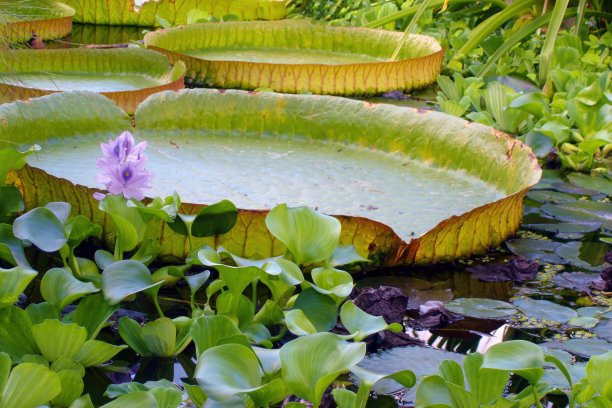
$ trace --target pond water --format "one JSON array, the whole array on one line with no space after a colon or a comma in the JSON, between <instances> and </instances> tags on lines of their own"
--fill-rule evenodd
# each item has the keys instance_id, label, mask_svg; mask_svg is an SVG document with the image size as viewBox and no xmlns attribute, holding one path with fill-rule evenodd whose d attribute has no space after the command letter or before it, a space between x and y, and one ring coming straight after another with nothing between
<instances>
[{"instance_id":1,"label":"pond water","mask_svg":"<svg viewBox=\"0 0 612 408\"><path fill-rule=\"evenodd\" d=\"M185 51L183 53L195 57L209 60L230 61L241 61L280 64L319 64L334 65L384 61L382 59L362 54L343 53L324 50L308 49L280 48L250 48L227 47L223 48L213 48Z\"/></svg>"},{"instance_id":2,"label":"pond water","mask_svg":"<svg viewBox=\"0 0 612 408\"><path fill-rule=\"evenodd\" d=\"M108 92L129 91L158 86L163 85L163 81L146 75L131 73L108 73L104 74L96 73L67 73L40 72L36 73L19 73L17 78L12 74L8 73L4 74L0 74L0 83L40 89L50 91L66 91L87 90L97 92Z\"/></svg>"},{"instance_id":3,"label":"pond water","mask_svg":"<svg viewBox=\"0 0 612 408\"><path fill-rule=\"evenodd\" d=\"M386 153L338 143L302 140L294 138L278 140L237 135L217 135L209 133L175 134L171 136L166 134L147 134L149 163L155 166L148 169L155 173L151 194L165 196L179 190L182 202L213 203L225 199L233 201L238 208L269 209L284 202L291 206L308 205L328 214L363 216L392 226L399 235L406 240L426 232L442 220L504 197L503 193L477 179L459 171L439 170L408 159L405 155ZM99 156L99 140L89 139L57 139L49 141L38 154L29 157L29 163L53 174L83 185L94 186L95 158Z\"/></svg>"}]
</instances>

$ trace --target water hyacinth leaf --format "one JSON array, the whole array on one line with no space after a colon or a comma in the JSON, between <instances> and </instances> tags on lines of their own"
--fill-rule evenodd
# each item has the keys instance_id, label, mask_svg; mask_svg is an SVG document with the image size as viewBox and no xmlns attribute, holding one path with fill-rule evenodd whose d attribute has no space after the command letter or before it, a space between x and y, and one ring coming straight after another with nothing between
<instances>
[{"instance_id":1,"label":"water hyacinth leaf","mask_svg":"<svg viewBox=\"0 0 612 408\"><path fill-rule=\"evenodd\" d=\"M111 305L117 304L130 295L153 288L162 284L163 282L154 283L151 274L146 266L139 262L131 260L124 260L113 263L104 270L101 280L101 289L107 302Z\"/></svg>"},{"instance_id":2,"label":"water hyacinth leaf","mask_svg":"<svg viewBox=\"0 0 612 408\"><path fill-rule=\"evenodd\" d=\"M360 262L370 262L368 259L364 258L357 252L356 248L352 245L344 245L342 246L337 246L331 256L329 260L329 265L334 266L348 265L353 263Z\"/></svg>"},{"instance_id":3,"label":"water hyacinth leaf","mask_svg":"<svg viewBox=\"0 0 612 408\"><path fill-rule=\"evenodd\" d=\"M253 347L253 351L254 351L258 358L264 374L267 377L272 377L273 375L281 370L282 366L280 358L280 349L272 349L257 347Z\"/></svg>"},{"instance_id":4,"label":"water hyacinth leaf","mask_svg":"<svg viewBox=\"0 0 612 408\"><path fill-rule=\"evenodd\" d=\"M184 265L178 266L172 265L168 265L155 270L152 275L152 279L154 283L162 282L162 287L169 287L173 286L184 276L181 270L185 270L189 269L190 265Z\"/></svg>"},{"instance_id":5,"label":"water hyacinth leaf","mask_svg":"<svg viewBox=\"0 0 612 408\"><path fill-rule=\"evenodd\" d=\"M288 330L295 335L302 336L319 332L312 322L308 318L305 314L301 309L294 309L289 311L285 315L285 319Z\"/></svg>"},{"instance_id":6,"label":"water hyacinth leaf","mask_svg":"<svg viewBox=\"0 0 612 408\"><path fill-rule=\"evenodd\" d=\"M14 186L0 186L0 216L9 214L19 212L24 210L24 205L20 190Z\"/></svg>"},{"instance_id":7,"label":"water hyacinth leaf","mask_svg":"<svg viewBox=\"0 0 612 408\"><path fill-rule=\"evenodd\" d=\"M610 398L612 390L611 387L612 380L609 375L612 371L612 351L608 351L606 354L592 356L586 366L586 377L592 387L601 395L605 395L603 391L607 391L606 398Z\"/></svg>"},{"instance_id":8,"label":"water hyacinth leaf","mask_svg":"<svg viewBox=\"0 0 612 408\"><path fill-rule=\"evenodd\" d=\"M12 225L6 224L0 224L0 258L15 266L21 266L27 268L31 268L31 267L25 255L22 241L16 238L13 233L13 229Z\"/></svg>"},{"instance_id":9,"label":"water hyacinth leaf","mask_svg":"<svg viewBox=\"0 0 612 408\"><path fill-rule=\"evenodd\" d=\"M62 224L66 224L71 212L71 205L66 202L56 201L47 203L44 207L50 210L58 219Z\"/></svg>"},{"instance_id":10,"label":"water hyacinth leaf","mask_svg":"<svg viewBox=\"0 0 612 408\"><path fill-rule=\"evenodd\" d=\"M329 296L318 292L312 288L308 288L299 294L293 306L296 309L300 309L308 320L312 323L317 332L325 332L332 329L336 323L338 312L336 302Z\"/></svg>"},{"instance_id":11,"label":"water hyacinth leaf","mask_svg":"<svg viewBox=\"0 0 612 408\"><path fill-rule=\"evenodd\" d=\"M364 369L357 365L350 368L351 373L360 379L360 383L359 390L357 394L357 400L360 404L355 406L355 408L365 408L372 387L378 382L386 378L392 379L404 387L409 388L413 387L416 383L416 375L410 370L403 370L395 372L391 374L380 374Z\"/></svg>"},{"instance_id":12,"label":"water hyacinth leaf","mask_svg":"<svg viewBox=\"0 0 612 408\"><path fill-rule=\"evenodd\" d=\"M39 207L24 214L16 219L13 225L13 231L16 237L22 240L27 240L31 242L40 249L46 252L53 252L58 250L67 243L67 239L63 224L52 211L47 208Z\"/></svg>"},{"instance_id":13,"label":"water hyacinth leaf","mask_svg":"<svg viewBox=\"0 0 612 408\"><path fill-rule=\"evenodd\" d=\"M239 344L226 344L213 347L207 350L199 357L195 375L197 381L209 398L222 401L233 396L254 391L262 385L262 374L258 359L252 349Z\"/></svg>"},{"instance_id":14,"label":"water hyacinth leaf","mask_svg":"<svg viewBox=\"0 0 612 408\"><path fill-rule=\"evenodd\" d=\"M456 406L454 396L447 383L443 378L438 375L432 375L426 377L421 380L416 391L415 407L419 408L434 407L432 406L443 408ZM456 393L459 394L460 390Z\"/></svg>"},{"instance_id":15,"label":"water hyacinth leaf","mask_svg":"<svg viewBox=\"0 0 612 408\"><path fill-rule=\"evenodd\" d=\"M41 293L46 302L57 308L60 312L67 305L84 296L90 293L94 293L100 291L91 283L82 282L75 278L70 272L63 268L53 268L46 272L42 279L40 286Z\"/></svg>"},{"instance_id":16,"label":"water hyacinth leaf","mask_svg":"<svg viewBox=\"0 0 612 408\"><path fill-rule=\"evenodd\" d=\"M346 297L351 293L353 286L353 281L352 277L348 272L327 266L316 268L311 271L311 276L315 284L312 288L323 294L335 295L340 300Z\"/></svg>"},{"instance_id":17,"label":"water hyacinth leaf","mask_svg":"<svg viewBox=\"0 0 612 408\"><path fill-rule=\"evenodd\" d=\"M112 358L123 349L128 348L124 345L118 346L101 341L95 340L87 340L81 347L74 357L75 360L86 367L97 366L106 362Z\"/></svg>"},{"instance_id":18,"label":"water hyacinth leaf","mask_svg":"<svg viewBox=\"0 0 612 408\"><path fill-rule=\"evenodd\" d=\"M518 309L528 317L540 320L545 320L554 322L565 323L578 316L577 312L570 308L545 300L537 300L525 297L521 297L514 300L513 303Z\"/></svg>"},{"instance_id":19,"label":"water hyacinth leaf","mask_svg":"<svg viewBox=\"0 0 612 408\"><path fill-rule=\"evenodd\" d=\"M4 388L4 391L0 397L0 405L4 408L35 408L47 403L58 395L62 389L61 381L57 373L42 365L30 363L24 363L16 366L12 371ZM36 389L36 393L31 391Z\"/></svg>"},{"instance_id":20,"label":"water hyacinth leaf","mask_svg":"<svg viewBox=\"0 0 612 408\"><path fill-rule=\"evenodd\" d=\"M331 392L335 402L339 408L354 408L356 405L357 395L353 392L347 389L341 388L334 388Z\"/></svg>"},{"instance_id":21,"label":"water hyacinth leaf","mask_svg":"<svg viewBox=\"0 0 612 408\"><path fill-rule=\"evenodd\" d=\"M354 304L352 301L348 301L343 304L340 313L340 317L343 324L348 331L354 336L353 340L357 342L360 341L369 335L385 330L390 330L394 332L399 332L403 330L403 326L401 324L395 323L388 325L382 316L373 316L367 313Z\"/></svg>"},{"instance_id":22,"label":"water hyacinth leaf","mask_svg":"<svg viewBox=\"0 0 612 408\"><path fill-rule=\"evenodd\" d=\"M481 369L485 357L479 353L473 353L466 356L463 361L463 368L469 389L479 404L491 404L502 394L508 382L509 376L509 372L498 370L494 371ZM463 389L464 385L462 382L461 386Z\"/></svg>"},{"instance_id":23,"label":"water hyacinth leaf","mask_svg":"<svg viewBox=\"0 0 612 408\"><path fill-rule=\"evenodd\" d=\"M612 220L609 215L612 214L612 203L608 203L593 201L574 201L576 202L565 203L557 205L549 204L542 206L541 209L544 213L564 221L573 222L596 222L601 223L602 227L606 229L612 229Z\"/></svg>"},{"instance_id":24,"label":"water hyacinth leaf","mask_svg":"<svg viewBox=\"0 0 612 408\"><path fill-rule=\"evenodd\" d=\"M59 377L61 385L61 392L51 400L53 405L63 406L66 407L71 405L75 400L81 396L84 386L83 380L79 374L71 370L62 370L57 373Z\"/></svg>"},{"instance_id":25,"label":"water hyacinth leaf","mask_svg":"<svg viewBox=\"0 0 612 408\"><path fill-rule=\"evenodd\" d=\"M536 384L543 374L544 355L541 349L538 345L522 340L513 340L492 345L484 354L484 358L482 364L482 369L489 369L515 373L528 380L532 385Z\"/></svg>"},{"instance_id":26,"label":"water hyacinth leaf","mask_svg":"<svg viewBox=\"0 0 612 408\"><path fill-rule=\"evenodd\" d=\"M334 334L325 332L313 334L290 341L281 348L280 355L282 366L282 377L290 392L313 403L313 407L318 407L324 392L336 377L343 371L351 368L363 359L366 350L365 343L349 343L340 339ZM313 360L313 354L319 357Z\"/></svg>"},{"instance_id":27,"label":"water hyacinth leaf","mask_svg":"<svg viewBox=\"0 0 612 408\"><path fill-rule=\"evenodd\" d=\"M540 173L529 150L521 147L509 150L508 145L523 146L483 125L466 126L466 121L431 111L425 113L384 104L374 105L331 97L228 91L222 94L214 90L201 89L175 93L159 93L140 106L136 119L138 132L160 154L150 158L151 171L168 176L153 181L156 194L169 195L180 180L184 213L196 214L202 207L187 202L212 202L226 196L239 207L252 209L239 212L239 221L230 232L214 239L195 239L194 245L220 245L240 257L264 259L280 255L285 248L265 230L265 211L278 202L287 202L289 206L310 205L330 214L343 214L340 245L353 244L361 256L391 265L435 262L469 255L500 244L518 227L525 189L536 183ZM26 210L44 204L44 197L51 197L50 184L64 186L53 191L72 204L75 214L91 215L103 228L105 242L111 246L115 236L113 223L96 209L91 213L89 204L94 205L91 158L99 154L100 135L115 137L129 125L129 119L99 95L75 92L47 96L26 104L16 102L1 107L8 125L0 129L0 139L17 136L23 140L57 138L62 143L48 147L50 152L29 158L32 165L9 177L26 189ZM202 179L195 185L177 170L174 155L188 163L187 154L199 152L211 158L221 154L228 159L227 171L233 174L236 162L243 163L246 191L238 193L216 184L214 191L202 190ZM267 186L264 194L258 194L262 160L284 167L290 160L270 160L268 153L277 149L282 138L298 156L311 157L314 150L329 158L324 171L314 172L309 180L268 179L266 185L274 184L274 196ZM401 217L399 212L420 212L422 204L406 199L405 193L394 198L390 186L400 181L403 188L410 181L416 190L445 195L445 204L419 217ZM378 192L364 191L362 184L351 182L362 179L354 165L353 157L370 156L374 150L382 152L362 162L368 164L367 176L380 171L380 186L390 199L381 204ZM189 248L184 238L165 227L160 238L164 257L185 258ZM64 115L56 128L41 128L39 119L23 121L23 111L30 118L42 118L51 113L73 112L78 107L78 114ZM403 157L411 158L410 163L429 161L439 164L431 174L421 168L404 167ZM69 174L65 174L49 160L52 152L66 156L65 161L71 163ZM346 194L330 187L329 194L319 194L323 183L346 186ZM185 132L179 135L167 126L171 119L185 124ZM456 176L457 170L477 177L475 186ZM296 191L317 191L302 201L293 201ZM272 121L252 112L266 112L275 111L279 119ZM64 193L73 190L61 177L88 188L77 188L78 194ZM457 182L461 191L474 191L479 193L466 198L455 189ZM251 143L262 132L269 132L270 138ZM349 211L342 203L365 203ZM226 138L239 123L240 129L236 138ZM213 179L220 176L212 170L201 175ZM242 152L256 155L256 160L247 161ZM301 114L306 110L316 115L309 119ZM81 138L77 144L71 142L78 132ZM292 166L304 164L297 156ZM511 170L507 164L510 159L517 165ZM379 206L379 210L368 210L368 205ZM31 191L35 184L39 192L38 196ZM223 151L229 142L233 151ZM390 151L399 160L389 160ZM330 138L339 146L329 146ZM347 149L349 145L367 148ZM243 122L247 116L257 120ZM399 123L414 123L409 128ZM172 139L180 148L169 144ZM365 135L377 135L375 140Z\"/></svg>"},{"instance_id":28,"label":"water hyacinth leaf","mask_svg":"<svg viewBox=\"0 0 612 408\"><path fill-rule=\"evenodd\" d=\"M479 318L499 318L512 315L516 313L516 309L512 304L498 300L483 298L459 298L444 304L444 308L454 313Z\"/></svg>"},{"instance_id":29,"label":"water hyacinth leaf","mask_svg":"<svg viewBox=\"0 0 612 408\"><path fill-rule=\"evenodd\" d=\"M124 316L118 321L118 330L121 337L125 343L137 353L144 357L150 357L152 354L147 343L144 338L144 334L142 326L136 321Z\"/></svg>"},{"instance_id":30,"label":"water hyacinth leaf","mask_svg":"<svg viewBox=\"0 0 612 408\"><path fill-rule=\"evenodd\" d=\"M226 284L230 292L231 292L236 296L242 293L250 283L259 278L261 270L255 267L233 267L219 264L214 266L218 270L220 279Z\"/></svg>"},{"instance_id":31,"label":"water hyacinth leaf","mask_svg":"<svg viewBox=\"0 0 612 408\"><path fill-rule=\"evenodd\" d=\"M217 313L220 315L224 315L235 321L241 329L253 320L255 312L255 305L245 296L241 294L237 295L229 291L225 291L217 297L216 302Z\"/></svg>"},{"instance_id":32,"label":"water hyacinth leaf","mask_svg":"<svg viewBox=\"0 0 612 408\"><path fill-rule=\"evenodd\" d=\"M144 325L142 329L142 337L148 348L155 356L168 357L175 355L176 335L176 329L173 321L168 318L160 318Z\"/></svg>"},{"instance_id":33,"label":"water hyacinth leaf","mask_svg":"<svg viewBox=\"0 0 612 408\"><path fill-rule=\"evenodd\" d=\"M101 408L122 408L126 407L141 408L159 408L158 403L154 395L146 391L139 391L123 395L116 399L102 406Z\"/></svg>"},{"instance_id":34,"label":"water hyacinth leaf","mask_svg":"<svg viewBox=\"0 0 612 408\"><path fill-rule=\"evenodd\" d=\"M104 250L97 250L94 255L94 258L97 265L101 270L103 270L110 265L116 262L116 260L113 255L109 252Z\"/></svg>"},{"instance_id":35,"label":"water hyacinth leaf","mask_svg":"<svg viewBox=\"0 0 612 408\"><path fill-rule=\"evenodd\" d=\"M593 176L587 175L580 173L572 173L568 175L569 181L579 186L592 190L598 191L604 194L608 195L612 195L612 180L605 175L599 175Z\"/></svg>"},{"instance_id":36,"label":"water hyacinth leaf","mask_svg":"<svg viewBox=\"0 0 612 408\"><path fill-rule=\"evenodd\" d=\"M172 223L177 215L180 207L180 199L176 191L173 196L169 196L164 199L160 197L156 197L148 204L146 206L139 201L133 198L127 201L127 206L136 208L142 215L146 222L150 222L153 218L157 218L167 222Z\"/></svg>"},{"instance_id":37,"label":"water hyacinth leaf","mask_svg":"<svg viewBox=\"0 0 612 408\"><path fill-rule=\"evenodd\" d=\"M172 320L175 326L177 331L175 344L175 355L179 354L188 346L192 339L190 332L191 327L194 322L194 319L183 316L180 316Z\"/></svg>"},{"instance_id":38,"label":"water hyacinth leaf","mask_svg":"<svg viewBox=\"0 0 612 408\"><path fill-rule=\"evenodd\" d=\"M37 276L37 272L33 270L24 268L20 266L17 266L11 269L4 269L0 268L0 309L10 306L16 302L21 294L32 280Z\"/></svg>"},{"instance_id":39,"label":"water hyacinth leaf","mask_svg":"<svg viewBox=\"0 0 612 408\"><path fill-rule=\"evenodd\" d=\"M330 257L338 244L341 229L340 222L335 218L319 213L308 207L288 208L286 204L281 204L272 209L266 218L266 225L273 235L285 244L295 263L300 264L318 262Z\"/></svg>"},{"instance_id":40,"label":"water hyacinth leaf","mask_svg":"<svg viewBox=\"0 0 612 408\"><path fill-rule=\"evenodd\" d=\"M191 336L194 340L196 348L196 354L198 357L205 351L219 344L219 340L241 334L240 329L226 316L215 315L217 316L204 316L197 318L191 327L190 332Z\"/></svg>"},{"instance_id":41,"label":"water hyacinth leaf","mask_svg":"<svg viewBox=\"0 0 612 408\"><path fill-rule=\"evenodd\" d=\"M238 216L238 212L234 204L226 199L215 204L210 205L202 209L196 216L191 227L191 234L196 237L207 237L227 233L235 224Z\"/></svg>"},{"instance_id":42,"label":"water hyacinth leaf","mask_svg":"<svg viewBox=\"0 0 612 408\"><path fill-rule=\"evenodd\" d=\"M281 268L281 272L280 276L282 281L288 285L292 285L293 286L301 284L304 280L303 274L299 266L292 262L283 258L276 258L275 261Z\"/></svg>"},{"instance_id":43,"label":"water hyacinth leaf","mask_svg":"<svg viewBox=\"0 0 612 408\"><path fill-rule=\"evenodd\" d=\"M12 364L10 356L4 352L0 352L0 390L4 390L4 388L9 376Z\"/></svg>"},{"instance_id":44,"label":"water hyacinth leaf","mask_svg":"<svg viewBox=\"0 0 612 408\"><path fill-rule=\"evenodd\" d=\"M70 358L74 357L86 341L87 335L87 330L75 324L65 324L58 320L52 320L48 319L40 323L32 326L32 335L41 354L49 361L53 362L63 357Z\"/></svg>"},{"instance_id":45,"label":"water hyacinth leaf","mask_svg":"<svg viewBox=\"0 0 612 408\"><path fill-rule=\"evenodd\" d=\"M187 394L190 401L198 408L202 408L208 397L206 395L202 389L197 385L183 383L183 386Z\"/></svg>"},{"instance_id":46,"label":"water hyacinth leaf","mask_svg":"<svg viewBox=\"0 0 612 408\"><path fill-rule=\"evenodd\" d=\"M157 387L152 389L149 393L153 394L158 403L158 407L165 407L174 408L179 407L182 402L182 392L178 387L173 385L173 388Z\"/></svg>"},{"instance_id":47,"label":"water hyacinth leaf","mask_svg":"<svg viewBox=\"0 0 612 408\"><path fill-rule=\"evenodd\" d=\"M102 231L99 225L94 224L87 218L81 215L69 219L65 224L65 230L68 235L68 245L73 248L81 244L83 240L93 235L99 235Z\"/></svg>"},{"instance_id":48,"label":"water hyacinth leaf","mask_svg":"<svg viewBox=\"0 0 612 408\"><path fill-rule=\"evenodd\" d=\"M284 314L281 308L273 301L268 298L264 304L254 317L254 321L262 324L265 326L270 327L274 325L282 323L284 319Z\"/></svg>"},{"instance_id":49,"label":"water hyacinth leaf","mask_svg":"<svg viewBox=\"0 0 612 408\"><path fill-rule=\"evenodd\" d=\"M450 383L461 387L465 387L465 379L463 374L463 370L460 365L456 362L452 360L445 360L440 364L439 369L440 376L446 381ZM470 388L470 389L473 393L475 391Z\"/></svg>"},{"instance_id":50,"label":"water hyacinth leaf","mask_svg":"<svg viewBox=\"0 0 612 408\"><path fill-rule=\"evenodd\" d=\"M32 324L38 324L43 322L48 319L55 320L59 318L60 314L58 310L47 302L43 302L39 303L31 303L26 307L26 311L30 319Z\"/></svg>"},{"instance_id":51,"label":"water hyacinth leaf","mask_svg":"<svg viewBox=\"0 0 612 408\"><path fill-rule=\"evenodd\" d=\"M95 408L92 402L91 401L91 397L88 395L90 394L86 394L82 396L73 401L73 402L70 406L70 408Z\"/></svg>"},{"instance_id":52,"label":"water hyacinth leaf","mask_svg":"<svg viewBox=\"0 0 612 408\"><path fill-rule=\"evenodd\" d=\"M5 186L7 176L10 171L19 170L23 168L26 163L26 159L27 155L33 153L33 151L28 151L24 153L18 151L10 147L6 148L0 149L0 186Z\"/></svg>"},{"instance_id":53,"label":"water hyacinth leaf","mask_svg":"<svg viewBox=\"0 0 612 408\"><path fill-rule=\"evenodd\" d=\"M119 307L118 305L109 305L105 300L102 294L95 294L97 295L88 296L81 300L78 305L72 316L72 322L86 328L87 332L87 339L90 340L95 339L99 332L106 324L108 320Z\"/></svg>"},{"instance_id":54,"label":"water hyacinth leaf","mask_svg":"<svg viewBox=\"0 0 612 408\"><path fill-rule=\"evenodd\" d=\"M121 251L130 251L134 249L138 243L142 241L144 232L146 230L146 226L139 212L135 208L127 206L126 201L123 196L108 194L104 198L99 205L100 210L106 212L112 219L118 234L117 245L120 245Z\"/></svg>"}]
</instances>

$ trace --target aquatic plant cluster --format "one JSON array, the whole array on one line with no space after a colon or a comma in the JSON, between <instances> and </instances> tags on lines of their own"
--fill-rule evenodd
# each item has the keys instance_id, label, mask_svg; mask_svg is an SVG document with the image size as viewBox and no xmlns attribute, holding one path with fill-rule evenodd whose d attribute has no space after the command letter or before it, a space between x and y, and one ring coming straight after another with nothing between
<instances>
[{"instance_id":1,"label":"aquatic plant cluster","mask_svg":"<svg viewBox=\"0 0 612 408\"><path fill-rule=\"evenodd\" d=\"M547 350L524 340L507 341L490 347L484 354L472 353L464 358L463 367L451 359L441 363L439 373L418 379L411 370L380 374L358 366L366 354L366 338L381 331L402 332L404 326L367 313L348 298L354 285L352 275L337 267L368 263L350 246L338 246L341 226L338 220L305 207L291 208L281 204L270 211L266 219L267 230L288 248L282 256L257 260L243 259L219 247L218 251L206 245L192 246L191 238L225 233L234 226L238 213L228 200L212 205L193 215L181 214L179 195L154 199L145 205L133 197L145 194L145 183L129 184L130 177L115 174L128 168L147 181L154 176L144 170L146 142L136 143L128 131L100 146L104 156L95 162L103 173L96 179L107 186L118 176L122 182L114 192L101 197L99 207L113 219L117 234L114 254L98 248L92 259L75 256L84 240L101 232L101 228L82 216L70 217L70 204L55 201L15 217L24 204L20 193L5 194L15 186L2 186L4 206L0 258L13 267L0 270L0 354L4 390L0 394L3 407L34 408L45 404L60 407L93 407L90 394L83 395L85 370L89 367L113 369L111 361L128 347L144 358L176 358L189 347L194 348L197 362L189 381L179 385L166 380L110 384L104 394L113 400L101 406L106 408L131 406L176 407L185 405L268 407L295 395L294 407L309 402L316 408L341 373L349 371L360 381L356 390L335 385L330 393L339 407L365 408L372 387L383 378L392 379L405 387L416 387L416 407L478 405L539 406L546 395L565 394L571 406L605 406L610 403L612 352L592 357L582 369L568 361L566 352ZM155 266L159 249L148 228L160 222L189 237L190 251L184 263ZM29 245L60 259L61 264L44 272L38 289L42 303L16 304L38 274L27 255ZM161 287L186 287L190 314L167 318L158 300ZM123 304L145 295L153 303L158 317L144 324L125 315L119 318ZM1 149L1 174L23 167L27 153ZM504 394L511 373L527 380L527 386L517 394ZM546 370L558 370L568 382L564 387L551 386L543 376ZM116 344L106 332L112 323L124 344Z\"/></svg>"}]
</instances>

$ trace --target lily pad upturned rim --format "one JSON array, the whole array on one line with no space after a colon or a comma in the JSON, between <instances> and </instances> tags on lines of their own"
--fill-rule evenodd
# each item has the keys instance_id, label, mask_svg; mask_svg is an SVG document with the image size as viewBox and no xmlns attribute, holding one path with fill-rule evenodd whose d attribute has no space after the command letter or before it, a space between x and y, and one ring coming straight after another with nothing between
<instances>
[{"instance_id":1,"label":"lily pad upturned rim","mask_svg":"<svg viewBox=\"0 0 612 408\"><path fill-rule=\"evenodd\" d=\"M311 43L322 45L316 49L333 51L334 45L349 43L351 35L360 39L353 44L370 52L383 50L379 58L389 58L403 33L398 32L360 27L338 27L297 20L282 20L278 21L260 21L192 24L149 32L144 37L145 47L166 54L171 61L183 60L187 66L187 76L203 80L206 87L252 90L262 87L285 93L298 93L306 90L318 95L340 95L344 96L375 95L394 90L408 91L425 87L434 83L442 68L442 61L445 51L433 37L411 33L405 40L397 61L382 61L340 64L298 63L300 64L218 60L209 60L188 55L184 51L192 49L195 43L202 47L199 41L205 41L208 48L215 46L205 34L205 30L224 31L223 41L242 41L250 36L239 36L239 32L249 30L260 33L265 30L275 33L268 36L278 48L304 49L304 47L285 47L289 35L303 42L302 37L314 38ZM428 48L428 53L414 57L410 56L411 43ZM366 48L363 43L371 44ZM336 40L341 37L344 41Z\"/></svg>"},{"instance_id":2,"label":"lily pad upturned rim","mask_svg":"<svg viewBox=\"0 0 612 408\"><path fill-rule=\"evenodd\" d=\"M74 21L78 23L127 26L162 27L159 17L173 25L186 24L188 13L192 8L197 8L215 17L220 18L227 14L235 14L242 20L252 20L256 19L275 20L283 18L287 13L284 0L150 0L137 7L134 0L61 0L76 10ZM185 7L184 2L188 2L188 7Z\"/></svg>"},{"instance_id":3,"label":"lily pad upturned rim","mask_svg":"<svg viewBox=\"0 0 612 408\"><path fill-rule=\"evenodd\" d=\"M33 50L26 49L5 51L0 54L10 54L11 66L0 67L0 73L9 72L17 76L22 73L45 71L51 73L107 73L111 72L124 73L141 73L159 79L162 84L157 86L125 91L99 92L114 101L128 113L134 113L138 105L152 94L167 90L176 91L184 88L185 67L183 61L177 61L172 68L166 57L153 51L139 48L114 48L112 49L55 49ZM11 102L15 100L24 100L60 92L62 90L47 90L24 86L0 83L0 102Z\"/></svg>"},{"instance_id":4,"label":"lily pad upturned rim","mask_svg":"<svg viewBox=\"0 0 612 408\"><path fill-rule=\"evenodd\" d=\"M4 38L8 38L10 42L22 42L27 40L31 37L31 33L34 32L43 40L58 39L66 36L70 34L72 29L72 22L75 10L69 6L61 2L53 0L39 0L39 9L45 10L44 14L33 19L22 18L16 21L3 24L0 28L0 33ZM5 2L0 2L0 5Z\"/></svg>"},{"instance_id":5,"label":"lily pad upturned rim","mask_svg":"<svg viewBox=\"0 0 612 408\"><path fill-rule=\"evenodd\" d=\"M261 130L259 121L266 117L265 126L278 126L280 118L290 130L301 125L316 126L310 131L325 137L325 129L337 129L341 121L350 135L352 127L369 124L371 134L380 134L382 126L392 135L392 127L399 133L411 128L427 133L427 137L404 138L404 142L420 148L408 151L416 160L431 160L438 156L440 165L461 168L486 180L506 192L506 197L445 220L421 236L405 242L388 226L363 217L337 216L343 226L339 245L353 244L361 254L382 265L423 264L451 260L480 253L500 244L518 228L522 213L522 200L529 188L537 183L541 173L537 160L525 145L490 127L469 122L437 112L400 108L385 104L377 105L334 97L198 89L158 93L139 106L135 120L144 138L149 131L180 123L182 129L197 129L205 127L203 115L186 119L193 112L200 112L200 106L214 106L234 112L239 107L252 113L249 123ZM4 132L12 132L14 141L27 144L53 137L68 136L67 130L106 137L132 127L129 117L101 96L90 92L67 92L31 100L27 103L17 102L0 106L0 120L8 122L9 126L0 127L0 141ZM76 213L81 213L104 227L102 236L112 245L114 230L109 219L98 209L92 194L99 190L73 184L34 167L27 167L20 172L11 174L8 179L22 191L26 208L31 209L52 201L68 201ZM197 238L193 244L220 245L239 256L265 258L281 254L285 248L266 231L265 222L266 210L240 210L236 227L226 234L209 238ZM186 237L175 234L168 228L158 231L163 249L162 259L184 258L189 247ZM402 139L389 137L376 142L376 149L402 149ZM44 126L34 118L56 114L63 128L54 130ZM304 110L326 116L317 123L295 114L295 109ZM187 214L195 214L206 205L183 204L181 211ZM71 107L77 105L87 121L71 116ZM231 126L232 120L215 120L216 130ZM30 114L30 122L24 123L22 113L26 109ZM379 116L386 119L372 124L372 118ZM255 114L256 108L268 113L262 116Z\"/></svg>"}]
</instances>

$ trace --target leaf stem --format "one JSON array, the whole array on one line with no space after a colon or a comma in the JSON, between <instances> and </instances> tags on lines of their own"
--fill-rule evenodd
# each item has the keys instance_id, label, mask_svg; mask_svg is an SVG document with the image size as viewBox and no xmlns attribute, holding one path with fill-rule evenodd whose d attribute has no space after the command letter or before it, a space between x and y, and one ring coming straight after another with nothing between
<instances>
[{"instance_id":1,"label":"leaf stem","mask_svg":"<svg viewBox=\"0 0 612 408\"><path fill-rule=\"evenodd\" d=\"M531 386L537 408L543 408L537 394L536 387L533 383Z\"/></svg>"}]
</instances>

